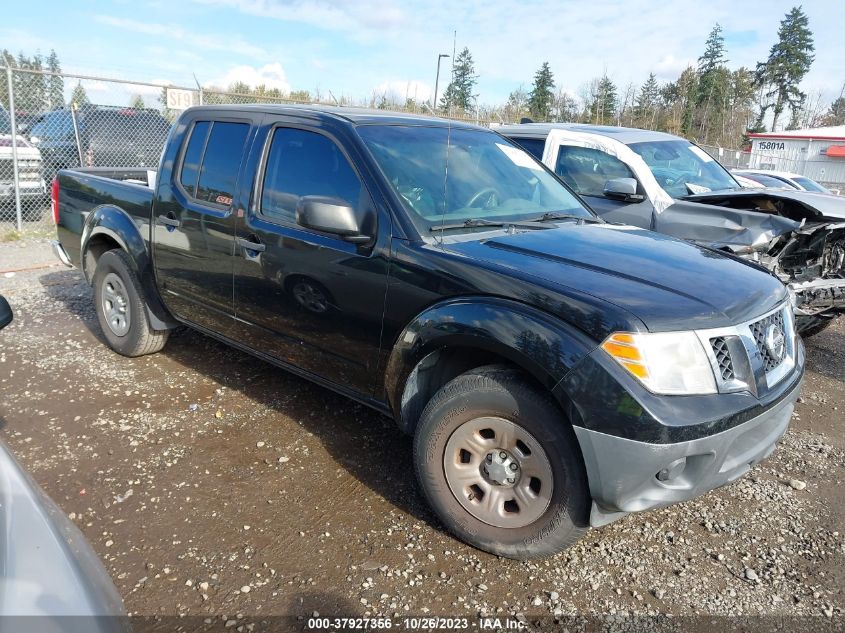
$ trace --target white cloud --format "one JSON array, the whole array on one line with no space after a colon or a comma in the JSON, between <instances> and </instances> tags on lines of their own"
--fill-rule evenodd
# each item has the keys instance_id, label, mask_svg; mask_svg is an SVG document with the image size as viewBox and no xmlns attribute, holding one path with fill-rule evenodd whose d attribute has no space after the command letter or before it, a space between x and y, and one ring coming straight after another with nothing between
<instances>
[{"instance_id":1,"label":"white cloud","mask_svg":"<svg viewBox=\"0 0 845 633\"><path fill-rule=\"evenodd\" d=\"M271 63L260 67L255 67L248 65L240 65L231 67L224 75L212 81L206 82L205 87L225 88L236 82L243 82L253 88L260 85L264 85L269 89L277 89L284 93L290 92L290 85L287 80L284 69L280 63Z\"/></svg>"},{"instance_id":2,"label":"white cloud","mask_svg":"<svg viewBox=\"0 0 845 633\"><path fill-rule=\"evenodd\" d=\"M357 29L378 30L400 27L406 20L405 11L393 0L197 0L193 1L199 4L234 9L249 15L308 24L318 27L337 30L352 31Z\"/></svg>"},{"instance_id":3,"label":"white cloud","mask_svg":"<svg viewBox=\"0 0 845 633\"><path fill-rule=\"evenodd\" d=\"M171 41L179 41L188 46L201 50L230 52L254 58L265 59L270 57L269 53L263 48L254 45L237 35L228 33L212 34L186 30L179 26L171 24L164 24L117 17L108 15L95 15L94 20L104 25L123 29L146 35L164 38Z\"/></svg>"}]
</instances>

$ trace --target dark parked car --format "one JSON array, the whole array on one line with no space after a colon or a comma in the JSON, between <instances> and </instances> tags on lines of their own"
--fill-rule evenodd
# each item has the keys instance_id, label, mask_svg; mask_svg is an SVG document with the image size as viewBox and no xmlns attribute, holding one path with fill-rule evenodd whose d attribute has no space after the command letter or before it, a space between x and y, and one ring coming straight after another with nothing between
<instances>
[{"instance_id":1,"label":"dark parked car","mask_svg":"<svg viewBox=\"0 0 845 633\"><path fill-rule=\"evenodd\" d=\"M122 618L105 616L125 616L122 601L107 572L78 529L21 468L4 444L0 442L0 565L0 618L7 629L15 630L84 631L102 633L123 631L125 623ZM0 295L0 330L8 325L13 319L11 308L5 298Z\"/></svg>"},{"instance_id":2,"label":"dark parked car","mask_svg":"<svg viewBox=\"0 0 845 633\"><path fill-rule=\"evenodd\" d=\"M93 286L96 312L108 345L126 357L162 350L171 328L182 323L348 396L394 418L401 430L414 435L414 461L421 489L440 519L460 538L490 552L518 559L549 555L573 544L589 525L600 526L629 513L685 500L738 478L772 451L788 425L805 366L786 288L768 272L724 254L646 230L605 224L537 160L495 132L439 119L353 109L258 105L190 108L182 115L168 141L154 186L119 182L118 178L146 179L142 171L61 170L55 190L58 234L54 247L61 261L80 267Z\"/></svg>"},{"instance_id":3,"label":"dark parked car","mask_svg":"<svg viewBox=\"0 0 845 633\"><path fill-rule=\"evenodd\" d=\"M776 274L796 296L795 309L799 330L806 338L828 327L845 309L845 198L803 191L743 188L717 161L699 147L685 139L665 133L629 128L574 124L527 124L502 127L498 130L542 161L578 193L605 219L651 229L734 254L762 266Z\"/></svg>"},{"instance_id":4,"label":"dark parked car","mask_svg":"<svg viewBox=\"0 0 845 633\"><path fill-rule=\"evenodd\" d=\"M77 115L83 166L155 167L158 163L171 125L156 110L105 106L84 106L77 111ZM42 114L26 131L32 143L41 150L49 180L62 168L80 166L79 150L74 129L72 112L68 109L59 109Z\"/></svg>"}]
</instances>

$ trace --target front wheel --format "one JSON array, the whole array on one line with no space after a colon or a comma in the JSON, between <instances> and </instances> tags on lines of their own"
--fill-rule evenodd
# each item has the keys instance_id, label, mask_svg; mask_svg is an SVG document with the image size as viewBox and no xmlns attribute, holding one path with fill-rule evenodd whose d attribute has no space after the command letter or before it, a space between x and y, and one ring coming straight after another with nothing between
<instances>
[{"instance_id":1,"label":"front wheel","mask_svg":"<svg viewBox=\"0 0 845 633\"><path fill-rule=\"evenodd\" d=\"M156 352L163 348L169 335L169 331L151 329L146 312L146 305L140 283L132 267L128 255L122 250L116 249L105 252L98 260L93 279L95 307L98 320L108 345L115 351L124 356L135 357Z\"/></svg>"},{"instance_id":2,"label":"front wheel","mask_svg":"<svg viewBox=\"0 0 845 633\"><path fill-rule=\"evenodd\" d=\"M449 529L467 543L494 554L516 559L526 559L549 556L574 544L587 529L590 500L584 466L576 438L568 422L548 394L541 391L519 372L504 366L486 366L460 375L437 392L423 412L414 437L415 466L420 486L433 509Z\"/></svg>"}]
</instances>

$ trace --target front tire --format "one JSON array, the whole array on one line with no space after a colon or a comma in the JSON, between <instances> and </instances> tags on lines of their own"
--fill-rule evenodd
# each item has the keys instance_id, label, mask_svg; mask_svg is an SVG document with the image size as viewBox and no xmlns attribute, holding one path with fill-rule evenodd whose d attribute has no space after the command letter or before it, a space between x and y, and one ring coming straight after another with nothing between
<instances>
[{"instance_id":1,"label":"front tire","mask_svg":"<svg viewBox=\"0 0 845 633\"><path fill-rule=\"evenodd\" d=\"M465 373L455 378L436 393L423 412L414 436L414 459L418 481L429 503L442 522L460 539L490 553L520 560L550 556L573 545L587 530L590 500L585 470L577 440L568 422L549 395L537 388L519 371L503 366L486 366Z\"/></svg>"},{"instance_id":2,"label":"front tire","mask_svg":"<svg viewBox=\"0 0 845 633\"><path fill-rule=\"evenodd\" d=\"M122 250L116 249L105 252L98 260L93 279L95 306L98 321L108 344L115 352L128 357L136 357L160 351L164 347L169 335L169 330L155 330L151 328L147 317L146 304L139 280L133 269L128 255Z\"/></svg>"}]
</instances>

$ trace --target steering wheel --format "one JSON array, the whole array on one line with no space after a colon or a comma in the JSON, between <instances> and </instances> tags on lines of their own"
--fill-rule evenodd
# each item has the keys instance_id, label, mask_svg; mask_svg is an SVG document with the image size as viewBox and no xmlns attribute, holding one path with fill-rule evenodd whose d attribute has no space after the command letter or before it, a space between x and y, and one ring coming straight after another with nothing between
<instances>
[{"instance_id":1,"label":"steering wheel","mask_svg":"<svg viewBox=\"0 0 845 633\"><path fill-rule=\"evenodd\" d=\"M494 201L498 201L499 192L494 187L484 187L473 194L466 203L464 206L468 208L477 206L477 204L486 194L487 198L482 208L488 208L493 205L489 204Z\"/></svg>"}]
</instances>

